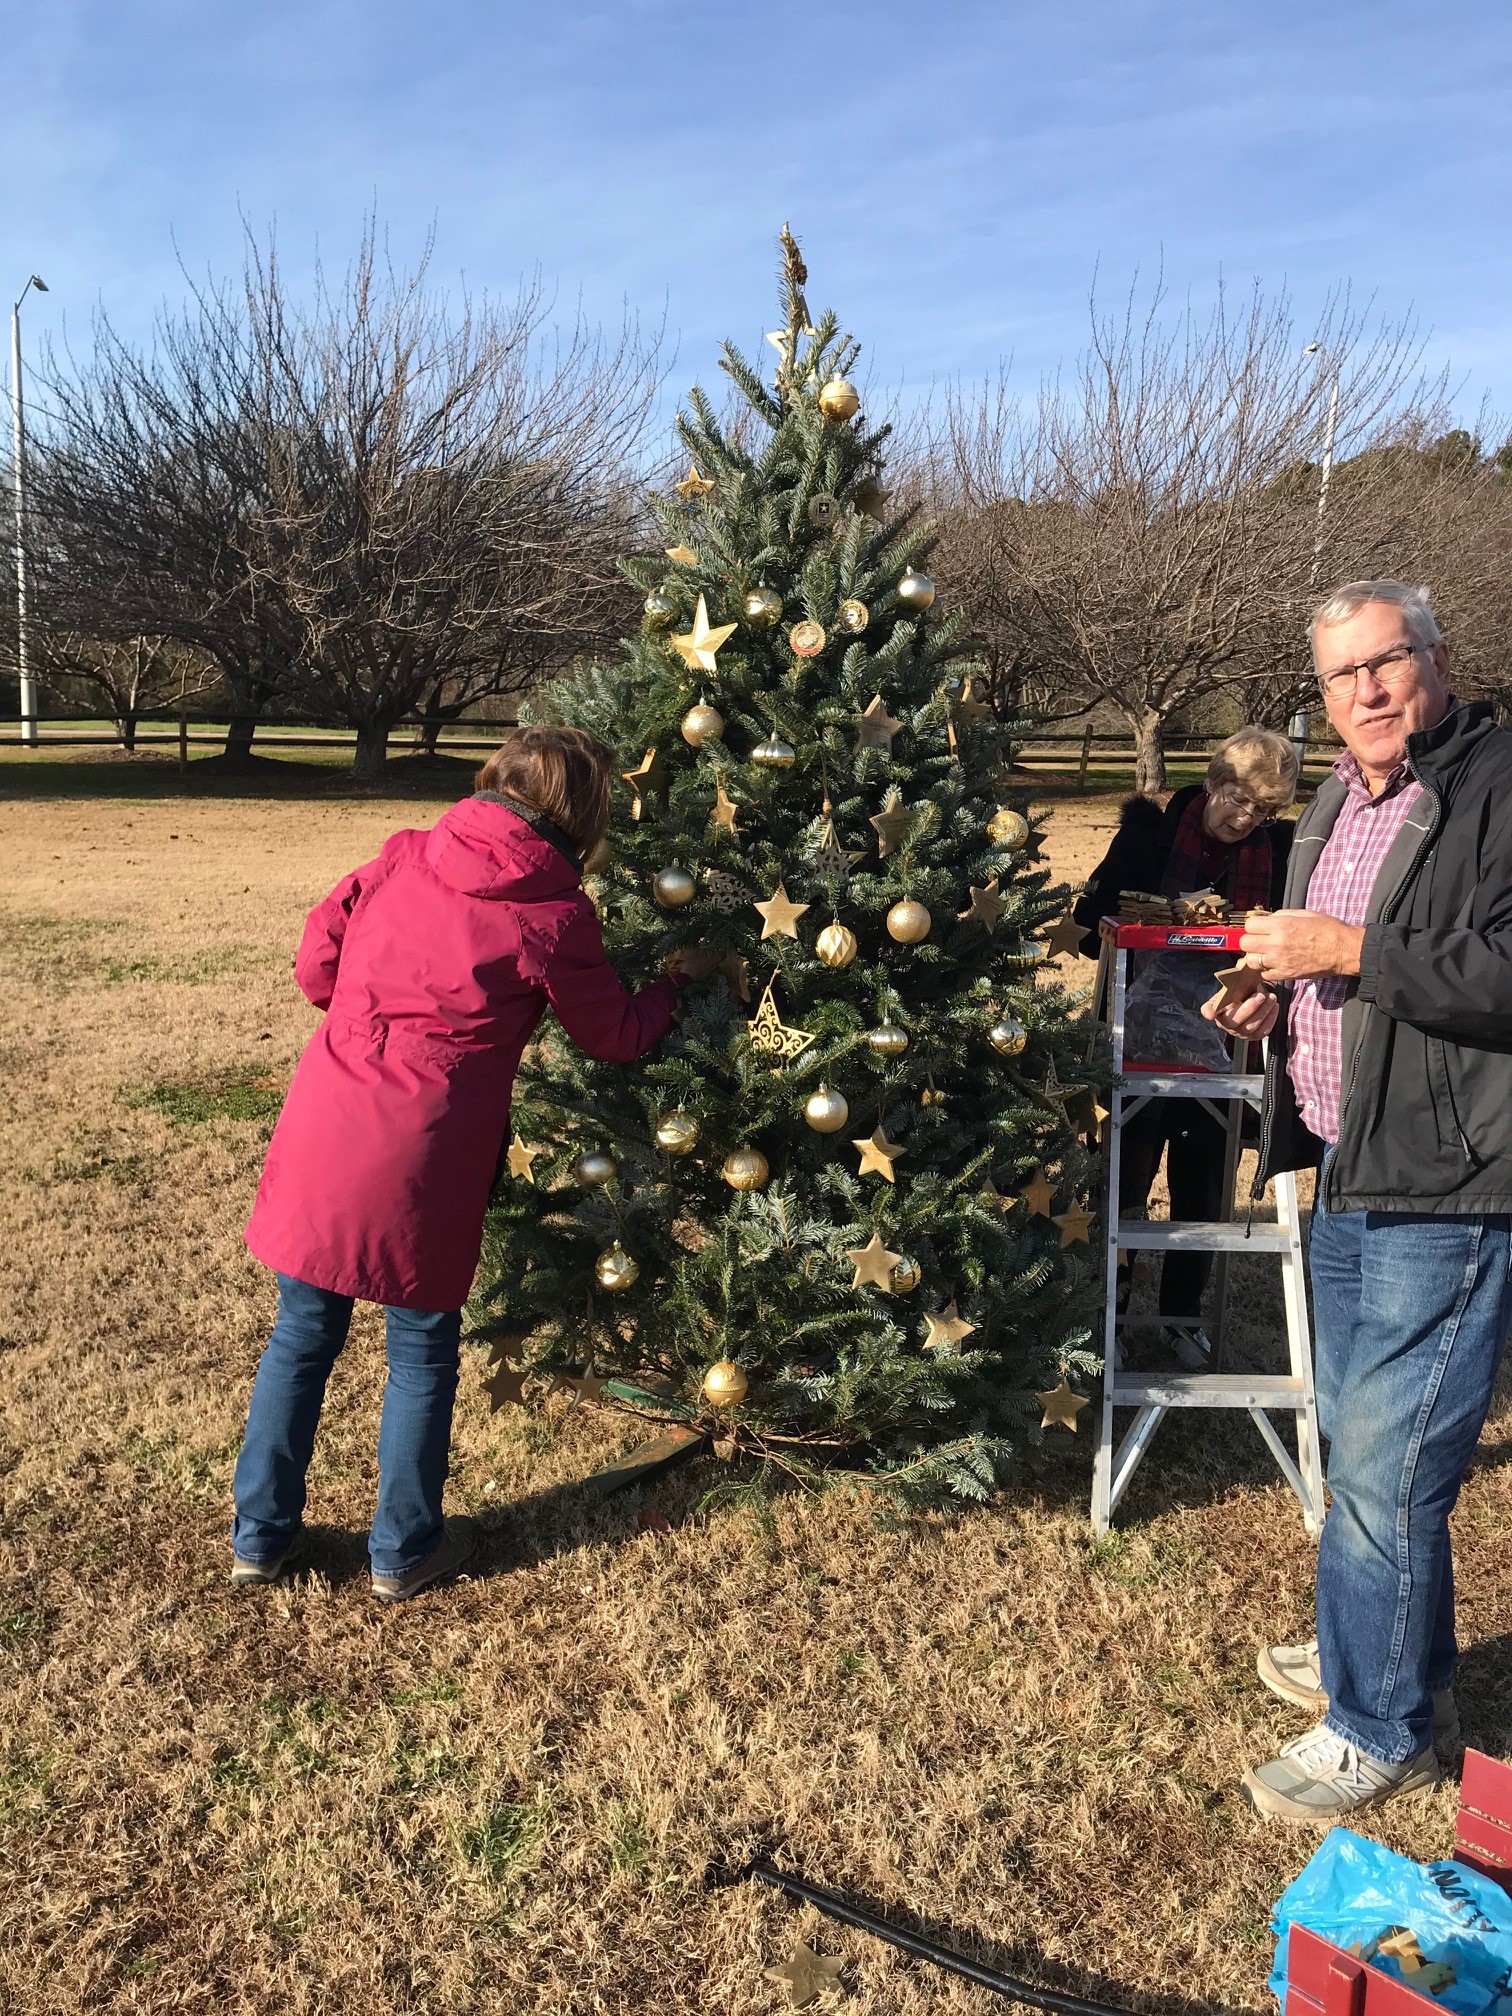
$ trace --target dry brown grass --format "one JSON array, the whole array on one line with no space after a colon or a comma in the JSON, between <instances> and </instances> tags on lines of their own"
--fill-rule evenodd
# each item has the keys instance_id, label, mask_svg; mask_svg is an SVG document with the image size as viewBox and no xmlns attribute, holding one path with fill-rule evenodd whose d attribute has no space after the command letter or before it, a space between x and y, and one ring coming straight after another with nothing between
<instances>
[{"instance_id":1,"label":"dry brown grass","mask_svg":"<svg viewBox=\"0 0 1512 2016\"><path fill-rule=\"evenodd\" d=\"M700 1878L712 1853L769 1835L808 1873L977 1936L1001 1963L1155 2010L1262 2007L1269 1904L1312 1846L1308 1836L1264 1827L1234 1797L1239 1770L1299 1726L1252 1678L1257 1642L1308 1631L1311 1546L1256 1442L1236 1426L1167 1425L1111 1543L1090 1542L1086 1438L1062 1438L1045 1470L991 1511L888 1530L839 1494L637 1532L634 1501L588 1502L575 1482L633 1435L622 1419L552 1403L490 1419L471 1372L459 1413L452 1504L482 1514L488 1543L478 1576L393 1613L374 1609L363 1573L381 1359L371 1311L336 1374L312 1478L317 1570L284 1589L235 1600L224 1581L230 1468L273 1295L240 1243L267 1126L256 1118L177 1120L132 1096L165 1081L282 1081L313 1024L288 975L302 910L397 824L431 820L434 805L168 801L2 805L5 1084L0 1318L0 2005L27 2011L399 2012L767 2012L779 1999L762 1974L798 1928L847 1958L848 2010L904 2016L1002 2006L750 1887L709 1893ZM1457 1513L1467 1736L1497 1752L1509 1739L1512 1475L1504 1404ZM1373 1825L1399 1847L1442 1850L1450 1841L1455 1793L1448 1788ZM1085 867L1112 809L1094 804L1056 822L1058 866ZM656 1493L676 1521L711 1482L689 1472Z\"/></svg>"}]
</instances>

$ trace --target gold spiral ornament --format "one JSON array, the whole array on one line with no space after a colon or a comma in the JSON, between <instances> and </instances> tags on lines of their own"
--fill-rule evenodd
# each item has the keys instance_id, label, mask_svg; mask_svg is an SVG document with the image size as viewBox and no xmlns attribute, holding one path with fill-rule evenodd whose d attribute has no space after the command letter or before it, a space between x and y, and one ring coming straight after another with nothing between
<instances>
[{"instance_id":1,"label":"gold spiral ornament","mask_svg":"<svg viewBox=\"0 0 1512 2016\"><path fill-rule=\"evenodd\" d=\"M827 640L826 633L822 625L810 619L806 619L794 625L789 632L789 643L794 655L802 658L813 657L822 651Z\"/></svg>"},{"instance_id":2,"label":"gold spiral ornament","mask_svg":"<svg viewBox=\"0 0 1512 2016\"><path fill-rule=\"evenodd\" d=\"M870 619L870 612L867 604L858 598L845 599L839 606L837 616L840 627L850 635L860 635L867 629Z\"/></svg>"},{"instance_id":3,"label":"gold spiral ornament","mask_svg":"<svg viewBox=\"0 0 1512 2016\"><path fill-rule=\"evenodd\" d=\"M1030 829L1027 819L1019 812L1011 808L1002 808L996 812L988 822L986 831L992 840L1015 851L1021 850L1027 843L1030 837Z\"/></svg>"},{"instance_id":4,"label":"gold spiral ornament","mask_svg":"<svg viewBox=\"0 0 1512 2016\"><path fill-rule=\"evenodd\" d=\"M840 923L831 923L820 932L816 942L816 952L821 961L832 969L843 969L853 962L858 953L858 942L854 933Z\"/></svg>"}]
</instances>

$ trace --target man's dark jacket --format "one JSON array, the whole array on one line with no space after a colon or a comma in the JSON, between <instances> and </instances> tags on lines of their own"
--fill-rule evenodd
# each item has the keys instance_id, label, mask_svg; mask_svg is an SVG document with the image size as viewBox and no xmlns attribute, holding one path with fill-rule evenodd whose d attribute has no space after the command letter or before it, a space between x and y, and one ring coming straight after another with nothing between
<instances>
[{"instance_id":1,"label":"man's dark jacket","mask_svg":"<svg viewBox=\"0 0 1512 2016\"><path fill-rule=\"evenodd\" d=\"M1385 858L1371 897L1358 981L1343 1009L1340 1138L1325 1175L1322 1203L1328 1210L1479 1215L1512 1213L1512 733L1494 725L1488 705L1455 706L1437 726L1409 738L1407 763L1424 788ZM1289 985L1276 988L1283 1007L1270 1040L1257 1192L1274 1172L1315 1164L1323 1147L1301 1121L1287 1069ZM1331 774L1297 822L1283 907L1306 908L1309 881L1347 793Z\"/></svg>"},{"instance_id":2,"label":"man's dark jacket","mask_svg":"<svg viewBox=\"0 0 1512 2016\"><path fill-rule=\"evenodd\" d=\"M1082 950L1086 957L1097 958L1100 950L1098 926L1103 917L1117 914L1120 893L1126 889L1158 894L1181 820L1190 804L1204 793L1200 784L1176 790L1163 810L1147 797L1130 798L1123 806L1118 829L1104 859L1092 873L1073 909L1074 921L1083 927ZM1293 828L1290 822L1277 819L1264 828L1271 840L1273 866L1271 908L1280 904Z\"/></svg>"}]
</instances>

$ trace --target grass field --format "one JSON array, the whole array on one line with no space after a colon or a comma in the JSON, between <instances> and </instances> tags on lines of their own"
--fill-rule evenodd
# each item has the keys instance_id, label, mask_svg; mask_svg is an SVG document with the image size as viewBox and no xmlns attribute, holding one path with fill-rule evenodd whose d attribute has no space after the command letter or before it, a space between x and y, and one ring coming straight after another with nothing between
<instances>
[{"instance_id":1,"label":"grass field","mask_svg":"<svg viewBox=\"0 0 1512 2016\"><path fill-rule=\"evenodd\" d=\"M451 1504L481 1516L487 1543L475 1576L392 1612L368 1597L363 1537L372 1497L382 1340L367 1310L335 1377L313 1473L314 1569L279 1590L234 1598L225 1581L230 1470L273 1294L239 1239L280 1092L315 1022L288 970L305 908L398 824L429 822L466 771L417 780L414 797L352 796L330 777L235 791L158 760L26 758L0 758L5 1107L0 1198L0 2009L347 2015L387 2012L750 2015L783 2006L763 1974L799 1931L846 1960L844 2007L860 2016L935 2016L1004 2006L752 1888L706 1890L709 1858L772 1842L816 1880L865 1891L1019 1972L1170 2016L1265 2007L1269 1905L1312 1847L1310 1834L1265 1827L1234 1796L1240 1770L1300 1727L1253 1679L1257 1643L1309 1633L1311 1543L1255 1436L1228 1420L1163 1428L1111 1541L1089 1538L1087 1437L1060 1436L1001 1503L965 1517L882 1525L840 1493L757 1511L699 1513L715 1469L685 1471L653 1494L671 1530L641 1530L636 1499L590 1500L579 1480L635 1437L625 1419L555 1399L491 1418L470 1364L459 1410ZM1456 1517L1467 1739L1502 1755L1512 1742L1512 1410L1504 1393ZM1447 1849L1456 1799L1452 1786L1364 1824L1402 1849ZM1091 797L1056 815L1051 857L1072 876L1104 846L1115 801ZM1273 1349L1278 1307L1260 1268L1237 1275L1244 1349Z\"/></svg>"}]
</instances>

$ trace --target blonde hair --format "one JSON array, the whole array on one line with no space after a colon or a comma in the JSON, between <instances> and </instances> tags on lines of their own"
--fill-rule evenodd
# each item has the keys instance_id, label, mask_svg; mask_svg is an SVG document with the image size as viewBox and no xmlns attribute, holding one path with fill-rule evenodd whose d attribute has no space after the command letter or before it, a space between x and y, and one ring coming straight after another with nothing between
<instances>
[{"instance_id":1,"label":"blonde hair","mask_svg":"<svg viewBox=\"0 0 1512 2016\"><path fill-rule=\"evenodd\" d=\"M1300 772L1299 759L1291 742L1277 730L1248 726L1227 737L1211 758L1206 775L1206 786L1210 794L1227 785L1237 785L1273 813L1290 804L1295 796Z\"/></svg>"},{"instance_id":2,"label":"blonde hair","mask_svg":"<svg viewBox=\"0 0 1512 2016\"><path fill-rule=\"evenodd\" d=\"M609 747L583 729L551 724L533 724L516 729L476 773L475 790L481 793L502 793L515 799L559 827L582 857L587 855L606 832L610 819L612 785L618 761Z\"/></svg>"}]
</instances>

